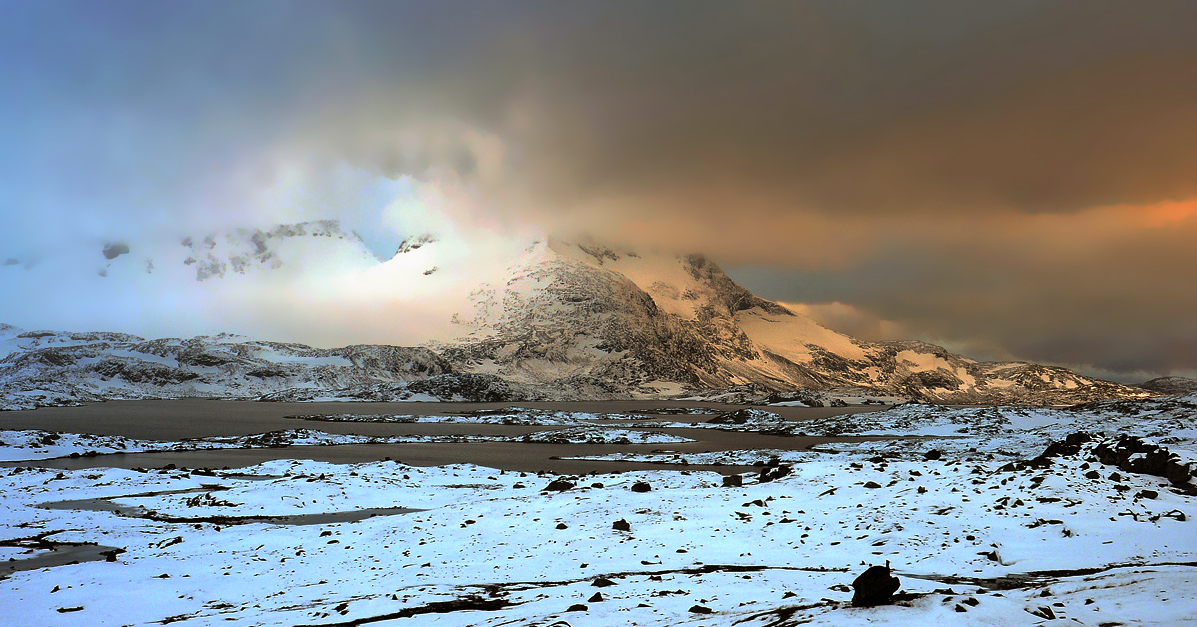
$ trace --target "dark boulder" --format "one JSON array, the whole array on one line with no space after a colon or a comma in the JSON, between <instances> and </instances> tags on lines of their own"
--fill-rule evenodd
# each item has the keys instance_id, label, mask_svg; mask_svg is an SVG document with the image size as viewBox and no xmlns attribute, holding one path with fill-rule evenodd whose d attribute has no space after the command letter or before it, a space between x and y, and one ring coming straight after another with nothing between
<instances>
[{"instance_id":1,"label":"dark boulder","mask_svg":"<svg viewBox=\"0 0 1197 627\"><path fill-rule=\"evenodd\" d=\"M782 464L775 467L767 466L762 469L758 477L759 483L766 483L789 475L792 471L791 466Z\"/></svg>"},{"instance_id":2,"label":"dark boulder","mask_svg":"<svg viewBox=\"0 0 1197 627\"><path fill-rule=\"evenodd\" d=\"M726 475L722 477L722 483L723 487L742 487L743 483L743 476L736 474L734 475Z\"/></svg>"},{"instance_id":3,"label":"dark boulder","mask_svg":"<svg viewBox=\"0 0 1197 627\"><path fill-rule=\"evenodd\" d=\"M575 484L564 479L555 479L546 486L542 491L566 491L575 487Z\"/></svg>"},{"instance_id":4,"label":"dark boulder","mask_svg":"<svg viewBox=\"0 0 1197 627\"><path fill-rule=\"evenodd\" d=\"M1063 441L1055 441L1051 442L1041 455L1041 457L1070 457L1078 454L1083 444L1087 443L1093 439L1091 434L1084 432L1077 432L1068 435Z\"/></svg>"},{"instance_id":5,"label":"dark boulder","mask_svg":"<svg viewBox=\"0 0 1197 627\"><path fill-rule=\"evenodd\" d=\"M857 607L865 607L888 604L892 602L892 595L898 591L901 581L896 577L892 576L889 561L887 561L885 566L872 566L854 580L852 586L854 590L852 604Z\"/></svg>"},{"instance_id":6,"label":"dark boulder","mask_svg":"<svg viewBox=\"0 0 1197 627\"><path fill-rule=\"evenodd\" d=\"M642 481L637 481L631 486L630 490L634 492L641 493L648 492L652 490L651 486L648 482Z\"/></svg>"},{"instance_id":7,"label":"dark boulder","mask_svg":"<svg viewBox=\"0 0 1197 627\"><path fill-rule=\"evenodd\" d=\"M613 530L621 531L630 532L631 528L629 523L625 519L621 519L614 522L612 526Z\"/></svg>"}]
</instances>

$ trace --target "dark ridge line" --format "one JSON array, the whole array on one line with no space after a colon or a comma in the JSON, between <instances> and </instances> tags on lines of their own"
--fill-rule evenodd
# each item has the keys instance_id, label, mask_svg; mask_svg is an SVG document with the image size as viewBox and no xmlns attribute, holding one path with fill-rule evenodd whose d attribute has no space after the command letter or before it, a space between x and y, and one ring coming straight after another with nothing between
<instances>
[{"instance_id":1,"label":"dark ridge line","mask_svg":"<svg viewBox=\"0 0 1197 627\"><path fill-rule=\"evenodd\" d=\"M492 596L507 591L520 591L539 588L570 585L594 580L601 577L614 578L642 575L687 574L707 574L715 572L759 572L767 570L779 570L813 572L848 572L848 568L797 567L753 565L705 565L698 567L649 571L627 571L561 581L536 582L532 581L479 584L464 584L460 588L480 588ZM475 595L471 595L455 601L437 602L414 608L407 608L399 612L338 623L306 624L292 627L356 627L363 624L398 618L405 618L420 614L437 612L441 613L464 610L479 609L494 611L510 606L522 605L524 603L511 603L503 599L485 600ZM459 603L464 600L471 600L478 603L493 605L493 607L483 607L463 606L447 609L425 609L436 607L445 607Z\"/></svg>"},{"instance_id":2,"label":"dark ridge line","mask_svg":"<svg viewBox=\"0 0 1197 627\"><path fill-rule=\"evenodd\" d=\"M709 564L703 566L675 569L636 571L627 571L595 575L576 579L556 581L527 581L481 584L464 584L462 588L481 588L491 591L503 589L510 589L519 591L538 588L568 585L594 580L599 577L613 579L634 576L649 576L671 574L708 574L716 572L760 572L768 570L798 571L805 572L831 572L838 573L849 572L847 568L747 565L727 565Z\"/></svg>"},{"instance_id":3,"label":"dark ridge line","mask_svg":"<svg viewBox=\"0 0 1197 627\"><path fill-rule=\"evenodd\" d=\"M218 515L195 517L178 516L162 514L150 510L144 514L136 515L113 512L123 516L151 520L157 522L188 524L197 523L207 523L221 525L233 525L261 523L296 526L315 524L338 524L342 522L355 522L381 516L398 515L427 511L427 509L401 508L368 508L356 510L306 514L274 515L225 516ZM348 517L343 521L326 521L304 522L305 519L315 519L334 518L338 516ZM360 514L364 517L354 518Z\"/></svg>"},{"instance_id":4,"label":"dark ridge line","mask_svg":"<svg viewBox=\"0 0 1197 627\"><path fill-rule=\"evenodd\" d=\"M992 578L980 578L934 575L935 574L923 575L913 573L894 571L909 578L928 580L946 584L971 585L991 590L1010 590L1036 587L1041 581L1066 577L1087 576L1125 568L1146 568L1172 566L1197 567L1197 561L1189 562L1162 562L1158 563L1132 562L1113 564L1102 567L1038 571L1019 573Z\"/></svg>"},{"instance_id":5,"label":"dark ridge line","mask_svg":"<svg viewBox=\"0 0 1197 627\"><path fill-rule=\"evenodd\" d=\"M409 618L417 615L437 613L448 613L462 611L497 611L513 606L519 605L523 603L514 603L505 599L485 599L474 596L469 596L451 601L432 602L425 605L411 608L406 608L397 612L333 623L307 624L300 624L293 627L357 627L365 624L402 618Z\"/></svg>"}]
</instances>

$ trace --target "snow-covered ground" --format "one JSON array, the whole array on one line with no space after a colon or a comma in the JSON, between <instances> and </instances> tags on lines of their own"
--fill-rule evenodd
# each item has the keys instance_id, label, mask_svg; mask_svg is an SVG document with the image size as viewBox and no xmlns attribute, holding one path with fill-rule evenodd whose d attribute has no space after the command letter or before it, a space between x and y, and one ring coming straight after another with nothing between
<instances>
[{"instance_id":1,"label":"snow-covered ground","mask_svg":"<svg viewBox=\"0 0 1197 627\"><path fill-rule=\"evenodd\" d=\"M49 552L45 541L89 543L122 549L113 559L13 572L0 582L1 623L15 625L363 625L685 625L724 626L977 624L1180 625L1197 623L1197 542L1194 499L1160 478L1126 472L1091 460L1088 448L1041 465L1001 471L1010 461L1034 459L1050 441L1077 430L1135 433L1187 456L1193 451L1195 396L1129 404L1107 403L1081 410L959 409L913 406L801 424L806 433L877 434L919 437L828 446L822 452L746 451L687 456L689 463L792 463L789 473L761 483L756 473L744 474L742 486L726 487L720 474L674 469L583 476L527 475L468 465L419 468L391 462L344 465L282 459L228 474L198 475L181 469L143 472L109 469L70 471L0 468L0 559L22 560ZM852 608L850 583L869 565L891 562L906 594L896 606ZM309 515L364 510L388 513L352 522L313 523ZM544 490L559 479L573 485L565 491Z\"/></svg>"},{"instance_id":2,"label":"snow-covered ground","mask_svg":"<svg viewBox=\"0 0 1197 627\"><path fill-rule=\"evenodd\" d=\"M242 436L221 436L170 442L138 440L117 436L103 436L50 432L38 430L0 430L0 462L50 459L60 457L92 457L103 454L224 449L267 448L283 448L291 446L331 446L336 445L459 442L543 442L569 444L664 444L693 441L682 436L650 431L585 425L561 429L554 429L516 436L484 435L426 435L368 436L349 434L336 434L307 429L295 429Z\"/></svg>"}]
</instances>

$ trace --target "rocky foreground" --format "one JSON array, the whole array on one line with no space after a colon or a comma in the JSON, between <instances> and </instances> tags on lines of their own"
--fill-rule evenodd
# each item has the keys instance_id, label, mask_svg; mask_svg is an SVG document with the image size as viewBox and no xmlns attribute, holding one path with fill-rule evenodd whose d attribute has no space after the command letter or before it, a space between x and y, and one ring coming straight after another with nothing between
<instances>
[{"instance_id":1,"label":"rocky foreground","mask_svg":"<svg viewBox=\"0 0 1197 627\"><path fill-rule=\"evenodd\" d=\"M578 476L505 472L469 465L420 468L393 461L348 465L281 460L231 472L181 469L64 471L17 467L0 468L0 548L11 572L0 583L0 598L11 624L69 625L188 624L331 625L764 625L983 624L1177 625L1190 620L1197 601L1197 534L1193 533L1197 397L1189 396L1051 410L1006 407L959 410L914 404L869 414L793 423L807 433L870 434L906 437L827 445L812 451L736 451L710 454L729 464L750 464L722 475L685 469L711 460L655 452L663 470ZM852 585L868 568L889 562L900 589L873 607L856 607ZM785 422L762 412L720 417L700 428L751 429ZM563 428L559 417L545 416L547 430Z\"/></svg>"}]
</instances>

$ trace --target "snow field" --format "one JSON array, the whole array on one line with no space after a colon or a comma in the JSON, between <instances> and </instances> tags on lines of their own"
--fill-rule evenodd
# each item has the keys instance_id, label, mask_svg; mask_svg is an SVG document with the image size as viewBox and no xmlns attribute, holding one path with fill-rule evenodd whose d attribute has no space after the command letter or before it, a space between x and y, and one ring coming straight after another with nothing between
<instances>
[{"instance_id":1,"label":"snow field","mask_svg":"<svg viewBox=\"0 0 1197 627\"><path fill-rule=\"evenodd\" d=\"M43 530L66 529L53 539L95 542L128 550L115 563L95 562L15 573L0 583L0 597L13 624L144 624L169 618L189 624L327 624L372 617L475 595L509 601L507 609L418 615L393 624L543 624L730 625L758 613L805 605L792 616L827 624L921 624L941 616L976 624L1026 624L1037 619L1025 609L1060 602L1053 612L1089 624L1124 619L1136 624L1176 624L1162 619L1182 616L1197 569L1180 567L1133 568L1046 581L1025 590L996 591L982 580L1042 571L1193 562L1197 547L1191 524L1163 514L1191 508L1192 498L1172 493L1155 477L1125 476L1121 493L1107 479L1085 479L1080 460L1062 460L1050 469L997 473L999 461L892 459L874 463L862 454L845 453L794 466L794 473L777 481L725 489L716 473L657 471L575 477L576 488L561 493L540 491L555 477L506 473L471 465L419 469L392 462L351 465L285 460L249 468L252 478L198 476L184 471L0 471L8 495L0 509L4 537L28 536ZM41 509L41 502L196 488L209 484L230 488L210 493L217 502L187 503L203 492L116 498L118 504L185 517L312 514L375 507L408 507L425 511L329 525L166 523L103 512ZM904 607L857 609L842 607L852 594L845 587L868 564L891 560L907 592L926 594ZM953 609L965 591L981 602L963 613ZM634 481L648 481L653 490L639 494L629 489ZM617 583L602 589L590 585L600 575ZM1133 497L1144 488L1158 491L1156 500ZM722 573L727 564L760 571ZM616 520L627 520L630 532L611 529ZM587 605L587 611L564 612L575 603ZM690 613L695 605L712 609L711 614ZM1153 589L1150 607L1139 595ZM1039 602L1044 584L1053 596ZM743 624L768 624L767 616ZM597 591L605 600L586 602Z\"/></svg>"}]
</instances>

